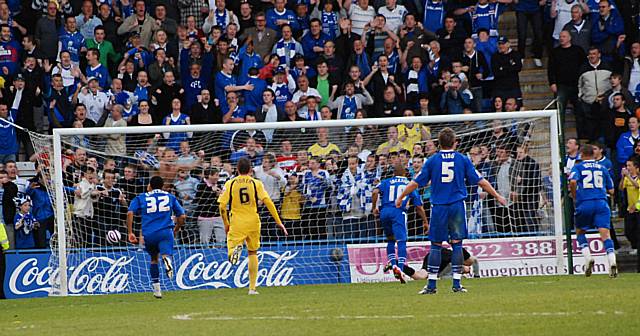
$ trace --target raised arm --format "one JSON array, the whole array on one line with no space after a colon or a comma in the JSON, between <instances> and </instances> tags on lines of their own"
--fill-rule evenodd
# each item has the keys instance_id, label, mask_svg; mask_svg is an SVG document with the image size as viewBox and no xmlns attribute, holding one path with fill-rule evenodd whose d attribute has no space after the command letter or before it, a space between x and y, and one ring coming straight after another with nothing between
<instances>
[{"instance_id":1,"label":"raised arm","mask_svg":"<svg viewBox=\"0 0 640 336\"><path fill-rule=\"evenodd\" d=\"M287 230L282 223L275 205L264 189L263 185L260 181L260 183L256 183L257 194L260 199L267 208L276 222L276 226L282 230L285 236L289 236Z\"/></svg>"},{"instance_id":2,"label":"raised arm","mask_svg":"<svg viewBox=\"0 0 640 336\"><path fill-rule=\"evenodd\" d=\"M415 190L419 187L418 183L414 181L411 181L406 187L400 196L398 196L395 203L396 207L396 208L400 208L402 205L402 200L409 195Z\"/></svg>"},{"instance_id":3,"label":"raised arm","mask_svg":"<svg viewBox=\"0 0 640 336\"><path fill-rule=\"evenodd\" d=\"M127 214L127 221L128 239L130 243L134 244L138 243L138 240L136 236L133 232L133 226L134 212L132 211L128 211Z\"/></svg>"},{"instance_id":4,"label":"raised arm","mask_svg":"<svg viewBox=\"0 0 640 336\"><path fill-rule=\"evenodd\" d=\"M478 186L479 186L486 192L495 198L501 205L506 206L507 204L507 200L496 191L486 179L483 179L478 182Z\"/></svg>"},{"instance_id":5,"label":"raised arm","mask_svg":"<svg viewBox=\"0 0 640 336\"><path fill-rule=\"evenodd\" d=\"M575 202L576 197L577 185L577 181L575 180L570 180L569 183L569 188L570 194L572 198Z\"/></svg>"},{"instance_id":6,"label":"raised arm","mask_svg":"<svg viewBox=\"0 0 640 336\"><path fill-rule=\"evenodd\" d=\"M184 213L182 214L176 218L176 224L174 228L174 234L176 234L181 228L184 224L186 219L186 215Z\"/></svg>"},{"instance_id":7,"label":"raised arm","mask_svg":"<svg viewBox=\"0 0 640 336\"><path fill-rule=\"evenodd\" d=\"M379 189L377 188L375 188L372 193L372 213L377 216L379 214L379 210L377 206L378 202L379 194Z\"/></svg>"},{"instance_id":8,"label":"raised arm","mask_svg":"<svg viewBox=\"0 0 640 336\"><path fill-rule=\"evenodd\" d=\"M364 85L362 85L363 92L362 93L362 94L365 99L363 99L362 104L365 105L372 105L374 104L374 100L373 98Z\"/></svg>"},{"instance_id":9,"label":"raised arm","mask_svg":"<svg viewBox=\"0 0 640 336\"><path fill-rule=\"evenodd\" d=\"M230 184L227 180L223 189L223 193L219 196L218 200L219 204L219 210L224 224L225 230L228 234L230 225L227 208L230 197L230 192L229 188Z\"/></svg>"},{"instance_id":10,"label":"raised arm","mask_svg":"<svg viewBox=\"0 0 640 336\"><path fill-rule=\"evenodd\" d=\"M424 232L425 234L429 232L429 222L427 218L426 213L423 206L416 206L416 211L420 217L422 219L423 223Z\"/></svg>"}]
</instances>

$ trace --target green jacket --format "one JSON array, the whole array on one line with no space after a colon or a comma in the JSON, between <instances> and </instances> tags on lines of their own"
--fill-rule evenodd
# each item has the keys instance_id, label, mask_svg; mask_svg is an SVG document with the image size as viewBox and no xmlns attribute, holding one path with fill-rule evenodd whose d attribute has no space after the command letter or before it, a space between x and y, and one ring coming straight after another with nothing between
<instances>
[{"instance_id":1,"label":"green jacket","mask_svg":"<svg viewBox=\"0 0 640 336\"><path fill-rule=\"evenodd\" d=\"M107 68L112 68L118 65L121 58L120 54L116 53L111 42L106 40L99 44L93 39L88 39L86 42L87 49L93 48L98 49L100 53L99 62ZM108 61L111 61L112 67L109 66Z\"/></svg>"}]
</instances>

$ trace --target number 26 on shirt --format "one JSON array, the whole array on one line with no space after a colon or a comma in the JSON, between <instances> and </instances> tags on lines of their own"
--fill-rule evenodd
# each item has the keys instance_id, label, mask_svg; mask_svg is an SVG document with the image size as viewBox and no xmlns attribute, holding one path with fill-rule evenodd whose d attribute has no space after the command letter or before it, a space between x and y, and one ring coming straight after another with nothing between
<instances>
[{"instance_id":1,"label":"number 26 on shirt","mask_svg":"<svg viewBox=\"0 0 640 336\"><path fill-rule=\"evenodd\" d=\"M604 184L603 176L602 171L597 171L583 170L581 173L583 177L583 188L586 189L599 188L603 188Z\"/></svg>"}]
</instances>

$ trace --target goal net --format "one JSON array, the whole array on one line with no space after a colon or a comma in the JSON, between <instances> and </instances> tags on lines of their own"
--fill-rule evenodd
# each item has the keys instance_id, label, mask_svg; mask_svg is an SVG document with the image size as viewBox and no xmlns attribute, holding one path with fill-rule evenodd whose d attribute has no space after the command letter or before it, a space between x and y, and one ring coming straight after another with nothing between
<instances>
[{"instance_id":1,"label":"goal net","mask_svg":"<svg viewBox=\"0 0 640 336\"><path fill-rule=\"evenodd\" d=\"M384 242L385 238L378 220L372 213L371 194L379 180L392 176L394 163L405 166L407 176L413 177L426 160L437 151L437 133L446 126L454 129L458 137L457 150L469 156L479 172L503 195L509 199L509 206L503 207L475 186L469 186L466 204L469 239L502 239L515 242L527 237L533 239L548 238L552 243L543 251L562 265L561 228L559 205L559 183L553 183L554 154L559 158L554 111L530 112L334 121L225 124L221 125L154 126L55 130L53 136L32 135L43 180L51 194L58 221L56 233L52 239L51 270L60 270L52 279L57 294L98 294L149 290L148 259L142 241L135 245L127 242L126 215L129 201L146 190L150 176L159 175L164 178L166 191L174 193L187 212L186 224L177 235L174 254L175 280L162 282L166 289L240 287L248 285L247 260L234 268L227 262L225 233L217 204L217 198L225 182L236 175L235 165L240 158L248 157L254 165L254 176L262 181L278 209L289 236L282 236L264 205L257 208L262 222L259 286L351 282L349 248ZM427 238L414 206L408 210L407 228L410 242L425 242ZM428 187L419 190L428 215L430 191ZM134 232L140 235L140 217L134 219ZM364 258L376 258L384 265L386 255L373 255ZM496 251L474 251L479 257Z\"/></svg>"}]
</instances>

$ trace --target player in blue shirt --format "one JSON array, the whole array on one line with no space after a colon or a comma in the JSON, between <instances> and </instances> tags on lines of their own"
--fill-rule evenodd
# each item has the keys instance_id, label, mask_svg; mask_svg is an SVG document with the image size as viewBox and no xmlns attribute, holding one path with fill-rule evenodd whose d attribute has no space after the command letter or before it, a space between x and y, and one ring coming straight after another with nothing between
<instances>
[{"instance_id":1,"label":"player in blue shirt","mask_svg":"<svg viewBox=\"0 0 640 336\"><path fill-rule=\"evenodd\" d=\"M428 269L429 274L428 283L419 294L436 294L436 282L441 260L442 241L448 241L453 250L452 261L453 285L453 292L467 292L465 288L461 286L461 278L463 267L463 259L462 242L467 236L465 201L467 197L467 185L477 185L497 200L503 206L507 206L507 200L495 191L489 182L476 170L468 157L455 151L456 141L455 131L448 127L439 132L438 138L440 151L427 160L420 171L396 200L396 207L402 207L402 200L417 188L426 186L431 182L431 202L432 206L429 236L431 246Z\"/></svg>"},{"instance_id":2,"label":"player in blue shirt","mask_svg":"<svg viewBox=\"0 0 640 336\"><path fill-rule=\"evenodd\" d=\"M174 236L185 222L185 211L174 196L162 190L165 181L159 176L153 176L150 181L147 193L140 194L131 201L127 214L128 242L135 244L138 240L132 229L134 215L140 215L142 222L141 227L147 253L151 256L150 273L153 287L154 297L158 298L162 297L159 280L158 256L161 255L164 267L168 277L173 278L173 268L171 258L173 252ZM173 225L172 214L177 218L177 225Z\"/></svg>"},{"instance_id":3,"label":"player in blue shirt","mask_svg":"<svg viewBox=\"0 0 640 336\"><path fill-rule=\"evenodd\" d=\"M614 191L613 182L606 168L595 160L593 145L582 145L581 150L581 156L583 161L577 164L572 168L569 178L569 188L575 203L575 221L577 240L585 260L586 269L585 274L588 278L592 273L595 262L591 256L588 242L585 234L588 229L597 228L606 249L610 269L609 273L610 277L617 277L617 267L614 244L610 236L610 219L611 213L607 199L607 193L613 195Z\"/></svg>"},{"instance_id":4,"label":"player in blue shirt","mask_svg":"<svg viewBox=\"0 0 640 336\"><path fill-rule=\"evenodd\" d=\"M387 239L387 246L388 266L392 268L394 275L402 283L406 283L401 273L404 268L407 254L406 248L407 236L407 216L406 211L410 200L423 220L425 231L428 231L428 223L421 198L415 190L405 198L401 200L402 204L400 208L395 207L396 196L404 190L410 181L405 175L406 173L404 168L400 163L394 166L394 177L383 179L374 190L372 196L373 214L380 217L380 221ZM376 207L380 198L380 208ZM396 256L396 242L397 244L397 259Z\"/></svg>"}]
</instances>

